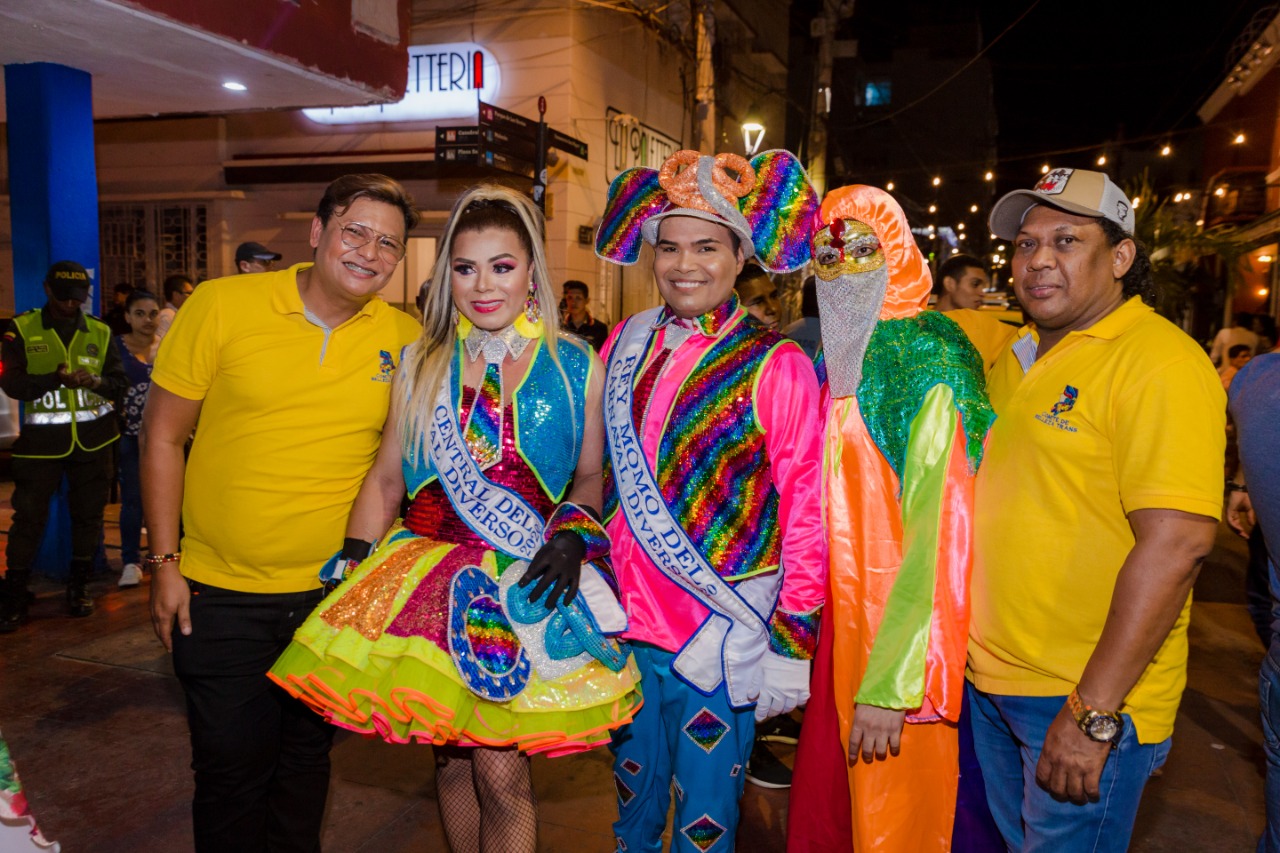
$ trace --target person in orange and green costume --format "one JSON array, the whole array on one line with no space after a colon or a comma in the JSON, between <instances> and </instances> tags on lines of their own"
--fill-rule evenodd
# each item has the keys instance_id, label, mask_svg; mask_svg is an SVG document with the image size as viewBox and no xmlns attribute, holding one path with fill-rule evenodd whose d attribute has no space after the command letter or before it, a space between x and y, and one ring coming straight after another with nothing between
<instances>
[{"instance_id":1,"label":"person in orange and green costume","mask_svg":"<svg viewBox=\"0 0 1280 853\"><path fill-rule=\"evenodd\" d=\"M811 697L797 755L791 812L830 815L825 821L791 821L788 833L789 851L949 851L958 782L957 722L961 709L969 607L968 580L971 567L974 479L994 415L986 397L981 358L957 325L941 314L925 311L932 279L900 207L886 192L867 186L848 186L827 194L814 225L812 244L830 398L825 425L823 474L830 567L827 614L820 638Z\"/></svg>"}]
</instances>

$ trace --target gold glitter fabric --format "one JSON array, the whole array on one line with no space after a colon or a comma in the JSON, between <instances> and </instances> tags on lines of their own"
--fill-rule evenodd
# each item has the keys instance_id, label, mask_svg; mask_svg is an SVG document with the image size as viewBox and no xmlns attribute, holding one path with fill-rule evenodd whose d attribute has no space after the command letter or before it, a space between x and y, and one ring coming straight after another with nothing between
<instances>
[{"instance_id":1,"label":"gold glitter fabric","mask_svg":"<svg viewBox=\"0 0 1280 853\"><path fill-rule=\"evenodd\" d=\"M337 629L349 627L371 642L380 636L406 576L420 557L438 544L428 538L410 540L386 559L377 563L371 571L358 581L339 587L340 596L334 604L322 610L319 616L329 625Z\"/></svg>"}]
</instances>

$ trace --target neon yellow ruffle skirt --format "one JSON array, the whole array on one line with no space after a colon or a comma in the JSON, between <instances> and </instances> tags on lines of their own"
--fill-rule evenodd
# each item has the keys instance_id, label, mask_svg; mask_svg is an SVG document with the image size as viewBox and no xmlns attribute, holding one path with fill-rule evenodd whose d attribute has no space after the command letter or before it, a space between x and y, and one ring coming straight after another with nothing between
<instances>
[{"instance_id":1,"label":"neon yellow ruffle skirt","mask_svg":"<svg viewBox=\"0 0 1280 853\"><path fill-rule=\"evenodd\" d=\"M527 753L569 754L607 743L612 730L631 721L640 706L639 672L630 656L624 669L616 673L594 660L562 677L544 681L532 670L522 691L506 702L485 700L467 687L448 648L449 590L454 575L465 566L476 566L495 581L509 561L489 549L448 544L401 533L365 560L346 581L327 597L296 633L293 641L268 674L271 679L335 725L397 743L413 742L497 748L514 746Z\"/></svg>"}]
</instances>

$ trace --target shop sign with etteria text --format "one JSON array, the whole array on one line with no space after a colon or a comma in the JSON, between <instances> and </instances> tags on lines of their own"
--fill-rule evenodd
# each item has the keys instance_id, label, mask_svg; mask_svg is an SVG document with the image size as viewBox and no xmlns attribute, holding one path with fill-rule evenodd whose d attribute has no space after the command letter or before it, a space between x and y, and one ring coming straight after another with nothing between
<instances>
[{"instance_id":1,"label":"shop sign with etteria text","mask_svg":"<svg viewBox=\"0 0 1280 853\"><path fill-rule=\"evenodd\" d=\"M312 121L324 124L425 121L470 117L475 119L479 101L490 103L496 101L500 85L500 67L492 53L476 43L459 42L443 44L412 46L408 49L409 69L406 93L402 100L393 104L312 109L302 111Z\"/></svg>"}]
</instances>

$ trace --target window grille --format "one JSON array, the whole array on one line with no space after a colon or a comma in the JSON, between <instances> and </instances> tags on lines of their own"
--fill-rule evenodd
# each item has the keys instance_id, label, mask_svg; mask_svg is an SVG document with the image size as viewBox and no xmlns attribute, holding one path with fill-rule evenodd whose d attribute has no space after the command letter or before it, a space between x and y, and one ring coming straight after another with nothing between
<instances>
[{"instance_id":1,"label":"window grille","mask_svg":"<svg viewBox=\"0 0 1280 853\"><path fill-rule=\"evenodd\" d=\"M102 287L105 292L122 282L157 293L166 277L176 273L186 274L197 282L208 278L208 212L205 204L136 203L102 205L99 216Z\"/></svg>"}]
</instances>

